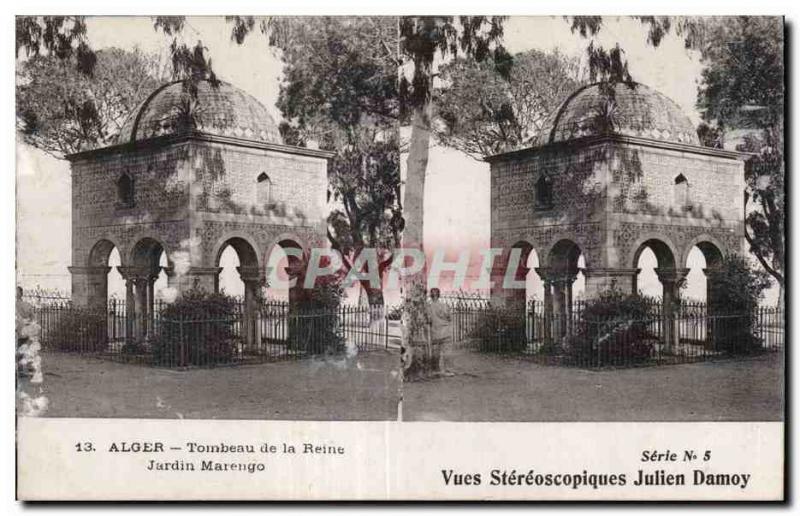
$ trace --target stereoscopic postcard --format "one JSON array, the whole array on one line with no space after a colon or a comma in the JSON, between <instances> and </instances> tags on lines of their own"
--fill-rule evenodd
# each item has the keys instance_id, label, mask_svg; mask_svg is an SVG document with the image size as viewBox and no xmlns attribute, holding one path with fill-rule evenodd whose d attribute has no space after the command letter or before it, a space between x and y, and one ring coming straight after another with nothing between
<instances>
[{"instance_id":1,"label":"stereoscopic postcard","mask_svg":"<svg viewBox=\"0 0 800 516\"><path fill-rule=\"evenodd\" d=\"M16 16L16 335L17 497L21 500L641 500L784 501L786 286L784 115L785 104L784 18L766 16L54 16Z\"/></svg>"}]
</instances>

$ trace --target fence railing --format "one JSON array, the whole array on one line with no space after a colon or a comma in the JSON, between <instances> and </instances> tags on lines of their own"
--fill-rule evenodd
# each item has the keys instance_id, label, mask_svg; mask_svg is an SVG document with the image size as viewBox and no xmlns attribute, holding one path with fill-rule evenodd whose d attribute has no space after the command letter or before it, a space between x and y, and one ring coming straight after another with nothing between
<instances>
[{"instance_id":1,"label":"fence railing","mask_svg":"<svg viewBox=\"0 0 800 516\"><path fill-rule=\"evenodd\" d=\"M392 341L400 335L398 323L391 321L389 315L391 308L382 306L342 306L335 310L301 310L282 302L270 301L259 304L251 313L245 310L243 302L235 304L233 312L217 317L163 316L166 303L156 303L152 314L145 319L128 311L123 301L110 300L105 310L77 307L68 302L35 305L32 310L41 329L40 339L44 349L97 355L122 361L170 367L204 366L263 362L292 359L337 352L363 352L394 348Z\"/></svg>"},{"instance_id":2,"label":"fence railing","mask_svg":"<svg viewBox=\"0 0 800 516\"><path fill-rule=\"evenodd\" d=\"M785 341L784 313L781 309L761 307L748 314L712 314L703 303L685 303L667 315L659 304L653 306L648 317L633 319L616 317L586 318L579 306L574 306L571 314L554 314L541 311L529 303L524 312L493 308L453 307L453 338L456 347L482 352L526 356L544 363L594 368L691 362L783 350Z\"/></svg>"}]
</instances>

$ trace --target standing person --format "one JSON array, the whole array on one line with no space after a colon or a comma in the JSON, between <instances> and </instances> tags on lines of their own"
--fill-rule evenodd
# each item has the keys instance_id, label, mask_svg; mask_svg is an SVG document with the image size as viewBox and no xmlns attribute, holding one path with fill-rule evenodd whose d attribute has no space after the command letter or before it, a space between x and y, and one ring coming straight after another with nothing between
<instances>
[{"instance_id":1,"label":"standing person","mask_svg":"<svg viewBox=\"0 0 800 516\"><path fill-rule=\"evenodd\" d=\"M438 367L439 373L445 376L453 376L454 374L446 369L446 356L449 355L450 342L452 334L451 325L451 315L450 308L440 301L440 291L437 287L430 290L431 301L428 308L429 316L431 347L431 358L432 366L436 361L438 355Z\"/></svg>"}]
</instances>

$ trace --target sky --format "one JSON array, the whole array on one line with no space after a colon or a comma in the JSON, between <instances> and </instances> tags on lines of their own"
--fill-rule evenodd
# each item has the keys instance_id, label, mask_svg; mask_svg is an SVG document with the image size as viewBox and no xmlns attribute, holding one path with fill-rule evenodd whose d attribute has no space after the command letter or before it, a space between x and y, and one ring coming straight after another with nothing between
<instances>
[{"instance_id":1,"label":"sky","mask_svg":"<svg viewBox=\"0 0 800 516\"><path fill-rule=\"evenodd\" d=\"M17 144L18 243L17 258L19 281L26 287L42 285L69 290L70 241L63 236L70 234L70 185L68 165L22 143ZM458 151L433 144L431 151L427 177L425 207L425 246L460 247L489 247L489 166ZM637 21L622 17L609 17L595 40L607 48L618 42L625 49L631 73L636 80L660 91L677 102L695 124L701 119L695 107L696 91L702 67L696 54L685 49L680 38L669 34L657 50L646 44L645 31ZM256 30L241 47L230 39L230 28L221 17L189 17L183 36L188 43L203 41L218 76L253 95L267 107L277 121L282 116L275 105L279 93L281 70L279 56L268 46L266 38ZM565 54L583 58L588 41L570 32L568 23L561 17L510 17L505 24L504 45L513 53L534 49L547 51L557 48ZM150 17L95 17L88 20L88 38L95 49L114 46L129 49L135 47L165 56L170 39L154 30ZM687 295L702 300L705 294L702 254L695 250L689 260L690 274ZM641 257L640 287L647 294L660 295L661 289L654 273L655 257L647 250ZM229 292L240 294L241 286L232 267L238 264L234 253L225 253L222 265L227 265L221 282ZM541 299L541 284L533 272L529 280L532 292ZM113 279L113 289L121 289L121 279ZM582 279L575 286L577 296L582 290Z\"/></svg>"}]
</instances>

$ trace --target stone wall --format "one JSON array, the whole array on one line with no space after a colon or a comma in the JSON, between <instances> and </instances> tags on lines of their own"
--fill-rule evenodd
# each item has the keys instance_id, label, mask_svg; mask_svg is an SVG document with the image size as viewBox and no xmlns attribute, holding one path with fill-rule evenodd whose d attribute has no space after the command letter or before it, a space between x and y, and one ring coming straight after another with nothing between
<instances>
[{"instance_id":1,"label":"stone wall","mask_svg":"<svg viewBox=\"0 0 800 516\"><path fill-rule=\"evenodd\" d=\"M136 241L145 236L158 239L169 249L174 249L183 240L189 237L188 203L190 179L187 168L188 144L179 144L169 147L142 149L137 152L122 152L98 154L72 162L72 197L73 265L84 266L92 248L100 239L106 239L116 245L124 263ZM121 203L118 196L117 181L126 173L134 180L134 203L129 206Z\"/></svg>"},{"instance_id":2,"label":"stone wall","mask_svg":"<svg viewBox=\"0 0 800 516\"><path fill-rule=\"evenodd\" d=\"M581 248L587 268L634 268L637 250L647 238L664 240L672 251L677 265L684 264L692 246L701 241L711 242L723 253L743 251L743 216L744 162L732 155L710 155L692 151L687 147L680 149L607 141L586 145L559 145L509 155L491 162L491 246L507 248L523 240L535 248L541 266L548 265L550 251L560 239L570 240ZM537 207L535 186L541 176L550 177L552 188L552 208ZM675 179L681 173L689 184L688 203L684 204L675 187Z\"/></svg>"},{"instance_id":3,"label":"stone wall","mask_svg":"<svg viewBox=\"0 0 800 516\"><path fill-rule=\"evenodd\" d=\"M159 147L129 148L80 156L72 161L73 201L73 266L86 267L93 245L102 240L108 240L118 248L124 265L128 265L133 247L142 238L149 237L162 243L172 263L176 252L185 252L193 266L214 268L220 243L232 236L244 237L255 243L260 258L279 238L290 238L302 245L323 245L326 227L327 162L325 158L298 155L270 150L197 140L188 140ZM124 173L134 180L133 204L127 206L119 199L117 182ZM270 177L272 194L270 204L257 203L257 176L263 172Z\"/></svg>"}]
</instances>

